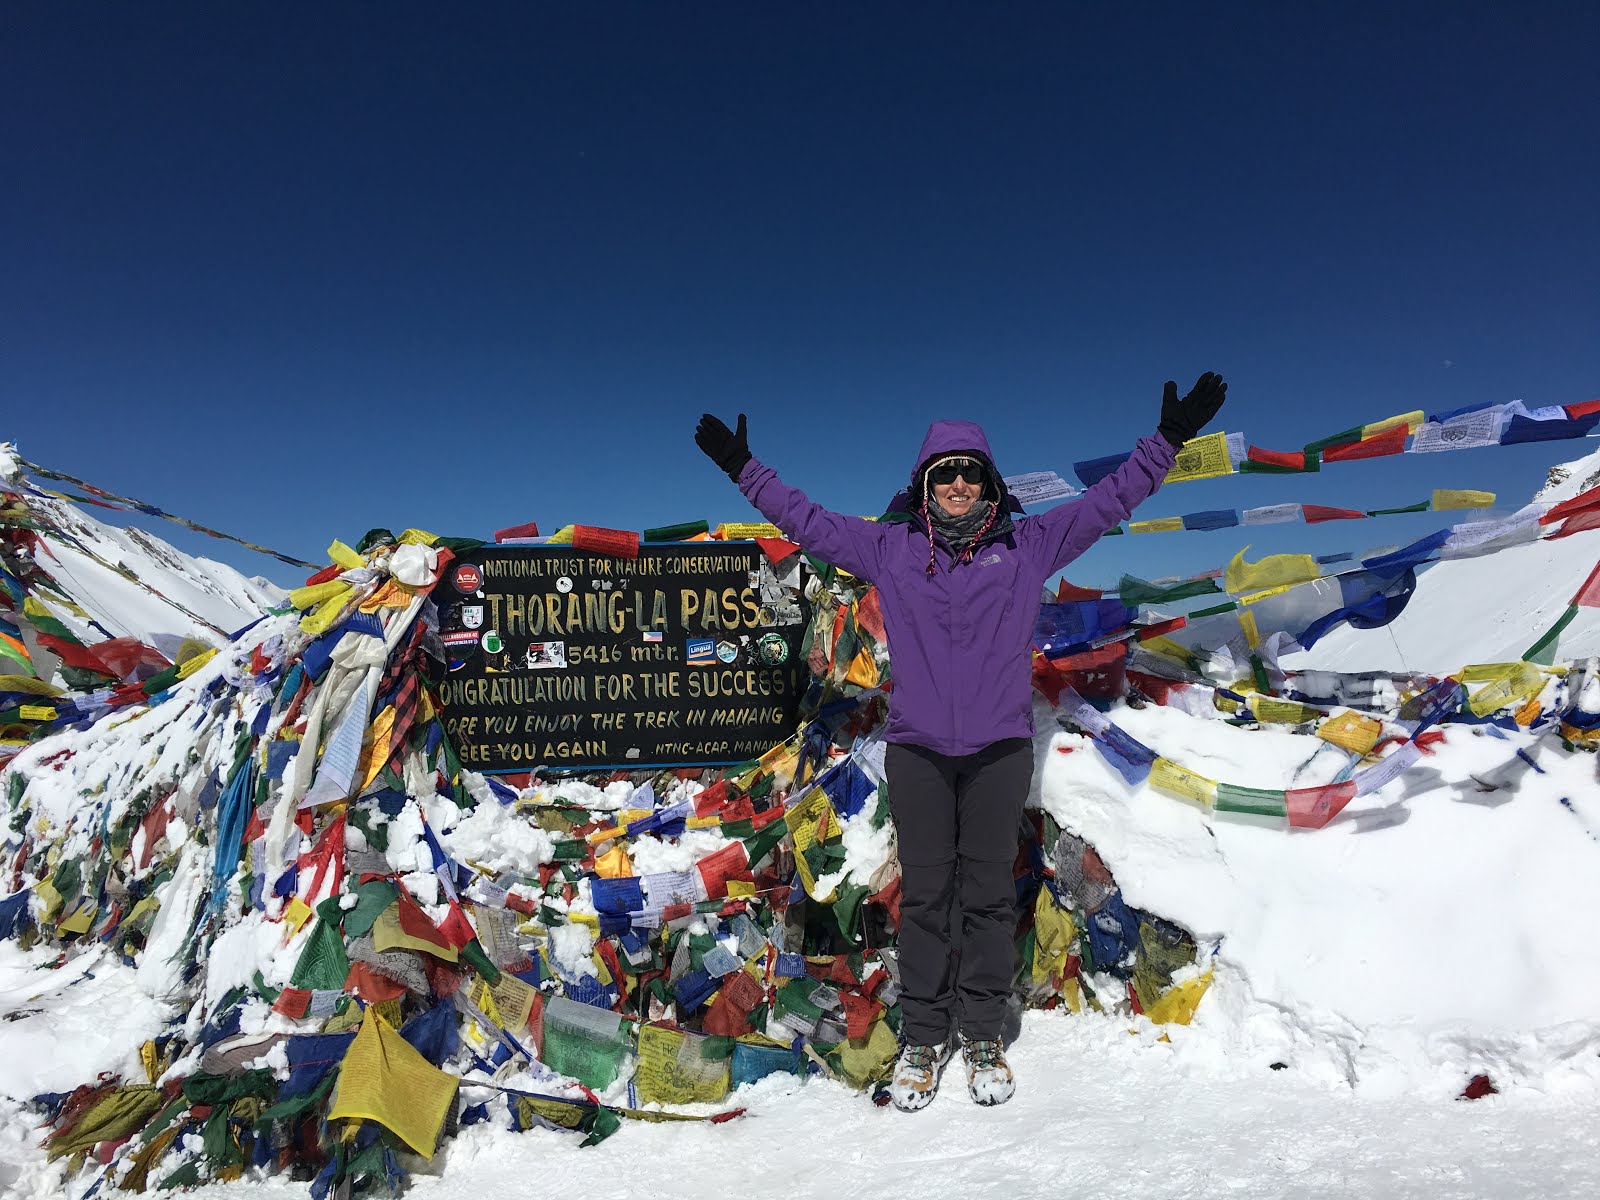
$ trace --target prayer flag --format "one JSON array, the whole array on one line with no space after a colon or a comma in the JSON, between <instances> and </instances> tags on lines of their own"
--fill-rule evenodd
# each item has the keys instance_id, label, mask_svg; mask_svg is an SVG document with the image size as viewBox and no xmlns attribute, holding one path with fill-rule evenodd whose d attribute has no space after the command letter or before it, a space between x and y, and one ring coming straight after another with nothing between
<instances>
[{"instance_id":1,"label":"prayer flag","mask_svg":"<svg viewBox=\"0 0 1600 1200\"><path fill-rule=\"evenodd\" d=\"M368 1009L359 1031L341 1063L328 1119L373 1120L391 1131L417 1153L430 1160L437 1147L446 1117L455 1100L458 1078L438 1069L413 1047L373 1008Z\"/></svg>"},{"instance_id":2,"label":"prayer flag","mask_svg":"<svg viewBox=\"0 0 1600 1200\"><path fill-rule=\"evenodd\" d=\"M1432 496L1432 508L1436 511L1493 507L1496 500L1496 494L1491 492L1457 489L1434 489Z\"/></svg>"},{"instance_id":3,"label":"prayer flag","mask_svg":"<svg viewBox=\"0 0 1600 1200\"><path fill-rule=\"evenodd\" d=\"M1320 450L1321 460L1326 463L1379 457L1403 453L1410 429L1405 425L1397 425L1387 430L1355 441L1326 446Z\"/></svg>"}]
</instances>

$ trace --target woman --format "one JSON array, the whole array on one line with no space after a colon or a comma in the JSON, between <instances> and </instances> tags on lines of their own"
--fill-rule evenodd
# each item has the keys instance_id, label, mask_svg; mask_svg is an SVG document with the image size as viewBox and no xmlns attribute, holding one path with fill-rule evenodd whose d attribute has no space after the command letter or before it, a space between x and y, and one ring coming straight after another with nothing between
<instances>
[{"instance_id":1,"label":"woman","mask_svg":"<svg viewBox=\"0 0 1600 1200\"><path fill-rule=\"evenodd\" d=\"M1012 873L1021 816L1032 775L1031 639L1044 584L1158 489L1181 447L1213 417L1226 396L1222 377L1207 372L1183 400L1170 380L1165 387L1158 435L1142 438L1127 461L1075 500L1029 518L1010 497L979 425L962 421L935 421L921 446L909 486L880 521L844 516L815 504L751 455L742 413L735 433L710 413L701 418L695 440L764 515L805 550L877 585L894 677L886 733L887 791L897 832L902 878L900 956L903 1041L890 1090L895 1106L911 1112L931 1102L959 1031L972 1099L987 1106L1009 1100L1015 1085L999 1036L1014 972L1015 903Z\"/></svg>"}]
</instances>

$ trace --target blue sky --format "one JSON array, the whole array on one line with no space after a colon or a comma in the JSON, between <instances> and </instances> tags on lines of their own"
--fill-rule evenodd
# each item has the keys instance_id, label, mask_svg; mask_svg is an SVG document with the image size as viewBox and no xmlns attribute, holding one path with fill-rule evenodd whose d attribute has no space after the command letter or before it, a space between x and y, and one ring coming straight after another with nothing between
<instances>
[{"instance_id":1,"label":"blue sky","mask_svg":"<svg viewBox=\"0 0 1600 1200\"><path fill-rule=\"evenodd\" d=\"M691 442L699 412L749 413L753 449L817 499L842 511L875 512L903 480L928 419L979 419L1008 474L1116 452L1155 427L1162 381L1217 369L1231 381L1220 425L1282 450L1368 419L1479 402L1568 403L1600 396L1600 104L1592 84L1600 11L1586 5L618 4L487 5L10 5L0 16L0 263L0 383L12 438L27 457L308 559L376 524L476 536L525 520L632 527L754 515ZM1557 443L1340 465L1313 477L1253 477L1172 487L1139 516L1300 500L1354 507L1401 506L1445 485L1527 496L1550 465L1593 444ZM1112 539L1068 574L1089 583L1203 569L1226 560L1246 539L1236 530ZM1442 522L1429 514L1346 525L1251 530L1256 551L1354 549L1421 536ZM178 545L293 584L294 570L163 526Z\"/></svg>"}]
</instances>

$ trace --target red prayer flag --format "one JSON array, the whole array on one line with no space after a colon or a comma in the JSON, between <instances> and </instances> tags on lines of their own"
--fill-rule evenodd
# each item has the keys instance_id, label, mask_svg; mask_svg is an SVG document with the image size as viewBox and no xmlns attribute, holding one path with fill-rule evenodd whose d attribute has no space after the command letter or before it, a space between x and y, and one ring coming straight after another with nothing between
<instances>
[{"instance_id":1,"label":"red prayer flag","mask_svg":"<svg viewBox=\"0 0 1600 1200\"><path fill-rule=\"evenodd\" d=\"M1578 533L1600 528L1600 509L1592 511L1580 512L1565 519L1559 529L1547 535L1550 539L1562 538Z\"/></svg>"},{"instance_id":2,"label":"red prayer flag","mask_svg":"<svg viewBox=\"0 0 1600 1200\"><path fill-rule=\"evenodd\" d=\"M1181 616L1169 620L1142 627L1136 632L1136 639L1140 641L1150 640L1185 627L1188 618Z\"/></svg>"},{"instance_id":3,"label":"red prayer flag","mask_svg":"<svg viewBox=\"0 0 1600 1200\"><path fill-rule=\"evenodd\" d=\"M727 803L732 789L727 780L718 780L693 798L695 817L706 817L720 814Z\"/></svg>"},{"instance_id":4,"label":"red prayer flag","mask_svg":"<svg viewBox=\"0 0 1600 1200\"><path fill-rule=\"evenodd\" d=\"M1299 471L1305 471L1305 451L1281 452L1262 448L1251 445L1247 450L1248 461Z\"/></svg>"},{"instance_id":5,"label":"red prayer flag","mask_svg":"<svg viewBox=\"0 0 1600 1200\"><path fill-rule=\"evenodd\" d=\"M1083 600L1097 600L1102 598L1104 594L1101 589L1084 588L1071 584L1064 579L1058 582L1056 603L1064 603Z\"/></svg>"},{"instance_id":6,"label":"red prayer flag","mask_svg":"<svg viewBox=\"0 0 1600 1200\"><path fill-rule=\"evenodd\" d=\"M881 602L877 588L873 586L856 604L856 619L859 627L866 630L878 643L886 642L886 633L881 608Z\"/></svg>"},{"instance_id":7,"label":"red prayer flag","mask_svg":"<svg viewBox=\"0 0 1600 1200\"><path fill-rule=\"evenodd\" d=\"M455 900L449 900L449 914L440 927L441 931L458 950L465 947L476 938L476 931L460 905Z\"/></svg>"},{"instance_id":8,"label":"red prayer flag","mask_svg":"<svg viewBox=\"0 0 1600 1200\"><path fill-rule=\"evenodd\" d=\"M776 565L782 562L800 550L798 545L786 539L778 538L760 537L755 539L757 544L769 561Z\"/></svg>"},{"instance_id":9,"label":"red prayer flag","mask_svg":"<svg viewBox=\"0 0 1600 1200\"><path fill-rule=\"evenodd\" d=\"M528 523L516 525L495 531L494 540L500 543L512 538L534 538L539 536L537 522L528 522Z\"/></svg>"},{"instance_id":10,"label":"red prayer flag","mask_svg":"<svg viewBox=\"0 0 1600 1200\"><path fill-rule=\"evenodd\" d=\"M397 914L401 930L408 935L431 943L443 949L455 949L451 941L431 920L409 893L402 886L397 899Z\"/></svg>"},{"instance_id":11,"label":"red prayer flag","mask_svg":"<svg viewBox=\"0 0 1600 1200\"><path fill-rule=\"evenodd\" d=\"M1591 572L1572 599L1571 604L1588 607L1600 607L1600 562Z\"/></svg>"},{"instance_id":12,"label":"red prayer flag","mask_svg":"<svg viewBox=\"0 0 1600 1200\"><path fill-rule=\"evenodd\" d=\"M697 863L696 868L705 886L707 897L711 899L723 897L728 894L727 882L732 879L753 883L754 879L743 842L735 840Z\"/></svg>"},{"instance_id":13,"label":"red prayer flag","mask_svg":"<svg viewBox=\"0 0 1600 1200\"><path fill-rule=\"evenodd\" d=\"M275 1012L293 1019L303 1019L307 1014L312 997L311 990L289 987L285 987L279 994L272 1007Z\"/></svg>"},{"instance_id":14,"label":"red prayer flag","mask_svg":"<svg viewBox=\"0 0 1600 1200\"><path fill-rule=\"evenodd\" d=\"M405 986L375 970L365 962L358 961L352 963L342 989L370 1004L381 1003L387 1000L400 998L406 994Z\"/></svg>"},{"instance_id":15,"label":"red prayer flag","mask_svg":"<svg viewBox=\"0 0 1600 1200\"><path fill-rule=\"evenodd\" d=\"M1284 793L1290 827L1320 829L1335 817L1355 795L1356 786L1353 780L1323 786L1288 790Z\"/></svg>"},{"instance_id":16,"label":"red prayer flag","mask_svg":"<svg viewBox=\"0 0 1600 1200\"><path fill-rule=\"evenodd\" d=\"M1576 420L1596 412L1600 412L1600 398L1589 401L1563 406L1569 419Z\"/></svg>"},{"instance_id":17,"label":"red prayer flag","mask_svg":"<svg viewBox=\"0 0 1600 1200\"><path fill-rule=\"evenodd\" d=\"M572 535L572 546L577 549L631 559L637 559L641 538L637 532L617 530L575 524Z\"/></svg>"},{"instance_id":18,"label":"red prayer flag","mask_svg":"<svg viewBox=\"0 0 1600 1200\"><path fill-rule=\"evenodd\" d=\"M1336 520L1355 519L1364 519L1367 514L1363 511L1324 506L1306 503L1301 505L1304 523L1313 524Z\"/></svg>"},{"instance_id":19,"label":"red prayer flag","mask_svg":"<svg viewBox=\"0 0 1600 1200\"><path fill-rule=\"evenodd\" d=\"M1320 460L1324 463L1372 458L1402 453L1409 433L1409 427L1403 423L1377 435L1356 441L1322 448Z\"/></svg>"},{"instance_id":20,"label":"red prayer flag","mask_svg":"<svg viewBox=\"0 0 1600 1200\"><path fill-rule=\"evenodd\" d=\"M1600 509L1600 485L1556 505L1539 517L1539 523L1543 525L1552 524L1574 515Z\"/></svg>"}]
</instances>

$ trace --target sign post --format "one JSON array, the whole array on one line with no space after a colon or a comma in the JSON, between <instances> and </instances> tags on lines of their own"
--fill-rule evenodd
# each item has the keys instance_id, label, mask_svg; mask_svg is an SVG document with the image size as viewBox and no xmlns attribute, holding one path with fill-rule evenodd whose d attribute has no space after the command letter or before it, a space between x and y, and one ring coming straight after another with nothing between
<instances>
[{"instance_id":1,"label":"sign post","mask_svg":"<svg viewBox=\"0 0 1600 1200\"><path fill-rule=\"evenodd\" d=\"M799 652L808 616L799 585L798 554L785 563L782 578L754 542L645 543L636 560L586 552L567 546L485 547L454 561L434 590L448 662L438 688L446 728L465 766L483 772L728 764L758 756L793 733L807 673Z\"/></svg>"}]
</instances>

